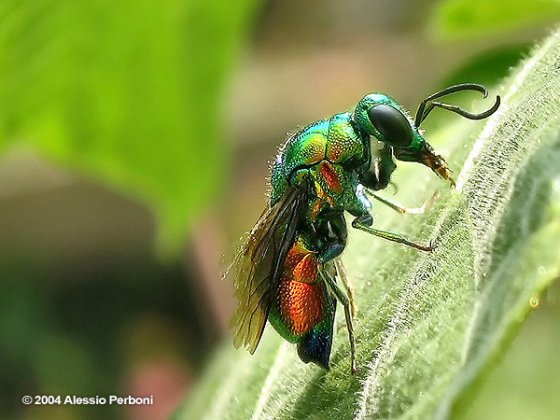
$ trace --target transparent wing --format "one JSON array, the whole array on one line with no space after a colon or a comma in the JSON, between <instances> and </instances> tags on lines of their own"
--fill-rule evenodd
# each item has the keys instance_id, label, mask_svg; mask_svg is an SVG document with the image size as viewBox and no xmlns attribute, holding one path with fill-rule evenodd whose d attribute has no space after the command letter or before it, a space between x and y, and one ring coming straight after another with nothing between
<instances>
[{"instance_id":1,"label":"transparent wing","mask_svg":"<svg viewBox=\"0 0 560 420\"><path fill-rule=\"evenodd\" d=\"M245 346L251 354L255 351L261 338L268 315L272 296L276 288L285 258L295 238L298 217L302 214L305 203L305 194L303 190L292 188L287 191L279 202L272 206L267 207L250 233L246 242L241 248L238 254L226 276L234 278L235 295L238 301L237 307L232 320L232 325L234 329L234 343L235 347Z\"/></svg>"}]
</instances>

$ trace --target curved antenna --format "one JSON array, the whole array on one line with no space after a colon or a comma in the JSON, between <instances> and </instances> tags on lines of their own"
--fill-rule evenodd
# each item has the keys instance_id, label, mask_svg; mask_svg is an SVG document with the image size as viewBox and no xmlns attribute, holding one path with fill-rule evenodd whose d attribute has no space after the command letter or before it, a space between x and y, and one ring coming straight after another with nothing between
<instances>
[{"instance_id":1,"label":"curved antenna","mask_svg":"<svg viewBox=\"0 0 560 420\"><path fill-rule=\"evenodd\" d=\"M468 119L475 120L485 119L494 113L500 107L500 96L496 96L496 101L490 109L480 113L471 113L458 106L434 101L435 100L453 93L464 91L477 91L482 93L485 99L488 95L488 90L482 85L474 83L465 83L448 87L429 96L420 103L415 116L415 125L418 129L420 125L434 108L438 107L455 113Z\"/></svg>"}]
</instances>

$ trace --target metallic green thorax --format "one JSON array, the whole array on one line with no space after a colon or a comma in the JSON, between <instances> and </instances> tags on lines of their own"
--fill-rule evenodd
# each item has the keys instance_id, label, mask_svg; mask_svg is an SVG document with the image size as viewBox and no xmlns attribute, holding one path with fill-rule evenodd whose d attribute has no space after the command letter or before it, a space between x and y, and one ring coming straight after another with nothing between
<instances>
[{"instance_id":1,"label":"metallic green thorax","mask_svg":"<svg viewBox=\"0 0 560 420\"><path fill-rule=\"evenodd\" d=\"M342 113L335 115L329 119L315 122L289 138L282 148L273 166L271 179L272 185L271 203L274 204L284 193L288 185L296 186L301 184L303 180L307 178L312 180L313 190L312 199L310 203L308 217L313 220L325 206L343 208L364 207L356 197L355 192L358 184L358 180L355 174L347 170L348 167L354 167L365 159L367 145L361 135L356 129L350 113Z\"/></svg>"},{"instance_id":2,"label":"metallic green thorax","mask_svg":"<svg viewBox=\"0 0 560 420\"><path fill-rule=\"evenodd\" d=\"M355 130L350 113L341 113L334 116L329 119L317 121L288 138L282 147L273 165L271 178L272 186L271 201L273 205L282 195L289 184L297 183L297 172L311 168L322 161L326 161L336 164L343 164L355 159L363 159L365 154L364 141Z\"/></svg>"}]
</instances>

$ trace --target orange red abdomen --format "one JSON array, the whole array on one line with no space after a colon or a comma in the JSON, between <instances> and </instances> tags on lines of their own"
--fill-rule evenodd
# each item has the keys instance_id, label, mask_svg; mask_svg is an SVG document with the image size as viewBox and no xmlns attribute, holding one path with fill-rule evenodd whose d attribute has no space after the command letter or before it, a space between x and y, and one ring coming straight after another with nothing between
<instances>
[{"instance_id":1,"label":"orange red abdomen","mask_svg":"<svg viewBox=\"0 0 560 420\"><path fill-rule=\"evenodd\" d=\"M282 279L279 288L279 307L281 315L288 327L294 335L303 335L309 331L322 320L324 312L325 300L322 284L314 283L304 283L293 280L286 279Z\"/></svg>"},{"instance_id":2,"label":"orange red abdomen","mask_svg":"<svg viewBox=\"0 0 560 420\"><path fill-rule=\"evenodd\" d=\"M323 282L319 280L319 264L316 254L305 247L301 240L296 240L289 252L284 263L282 275L279 281L277 292L271 315L271 322L284 338L294 341L314 328L317 324L323 320L327 303L326 291Z\"/></svg>"}]
</instances>

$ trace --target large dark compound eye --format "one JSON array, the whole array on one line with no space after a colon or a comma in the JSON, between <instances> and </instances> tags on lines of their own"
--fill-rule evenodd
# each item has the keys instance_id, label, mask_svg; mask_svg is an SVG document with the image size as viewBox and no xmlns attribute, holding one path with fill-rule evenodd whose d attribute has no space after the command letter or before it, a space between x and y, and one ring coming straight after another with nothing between
<instances>
[{"instance_id":1,"label":"large dark compound eye","mask_svg":"<svg viewBox=\"0 0 560 420\"><path fill-rule=\"evenodd\" d=\"M378 105L371 108L368 112L369 119L376 129L383 135L384 139L392 145L400 147L404 147L409 146L413 138L413 134L410 123L408 120L399 110L392 106L388 105Z\"/></svg>"}]
</instances>

